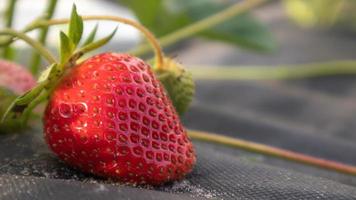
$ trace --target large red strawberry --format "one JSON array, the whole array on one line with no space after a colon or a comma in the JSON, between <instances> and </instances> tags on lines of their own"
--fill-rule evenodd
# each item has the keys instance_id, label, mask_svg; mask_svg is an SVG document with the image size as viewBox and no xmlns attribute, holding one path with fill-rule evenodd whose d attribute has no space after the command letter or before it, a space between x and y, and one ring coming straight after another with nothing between
<instances>
[{"instance_id":1,"label":"large red strawberry","mask_svg":"<svg viewBox=\"0 0 356 200\"><path fill-rule=\"evenodd\" d=\"M155 185L174 180L178 180L191 171L196 159L192 144L171 102L161 84L155 77L148 65L138 58L125 54L105 53L90 58L76 66L63 77L54 90L49 101L44 118L44 129L46 141L52 150L62 159L69 164L82 170L99 176L108 177L122 181L141 184L146 183Z\"/></svg>"},{"instance_id":2,"label":"large red strawberry","mask_svg":"<svg viewBox=\"0 0 356 200\"><path fill-rule=\"evenodd\" d=\"M51 149L62 159L69 164L82 170L96 175L121 181L142 184L146 183L156 185L169 181L178 180L191 171L196 159L193 147L172 103L161 84L156 78L149 66L140 59L124 54L104 53L91 58L78 65L78 59L88 52L103 46L114 36L116 29L107 37L94 41L96 27L85 41L81 42L83 30L83 21L76 11L77 7L73 6L67 34L60 31L60 54L59 60L41 44L22 35L24 40L37 49L49 63L48 67L41 73L36 86L26 93L17 97L9 107L1 122L18 120L25 125L34 108L49 98L44 117L44 131L46 141ZM163 54L154 38L150 32L137 23L121 18L110 17L104 19L114 19L131 25L141 30L152 43L156 51L156 69L163 70ZM1 33L17 36L16 31L8 30ZM182 101L181 97L174 100ZM173 78L179 78L174 74ZM175 82L181 85L181 81Z\"/></svg>"}]
</instances>

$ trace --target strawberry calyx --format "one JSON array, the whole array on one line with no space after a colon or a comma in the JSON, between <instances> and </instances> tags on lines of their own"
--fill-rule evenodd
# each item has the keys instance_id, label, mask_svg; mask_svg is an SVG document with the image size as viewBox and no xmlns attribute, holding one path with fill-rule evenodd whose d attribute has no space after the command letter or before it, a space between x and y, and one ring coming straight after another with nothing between
<instances>
[{"instance_id":1,"label":"strawberry calyx","mask_svg":"<svg viewBox=\"0 0 356 200\"><path fill-rule=\"evenodd\" d=\"M160 45L158 41L154 35L145 27L139 23L135 21L121 17L117 16L99 15L90 15L86 16L82 16L82 20L85 21L99 20L102 21L112 21L126 24L133 27L142 33L151 45L155 53L155 65L159 68L164 68L163 64L164 54ZM57 25L66 24L70 22L70 19L54 19L50 20L38 19L25 28L24 32L28 32L36 29L39 28L47 27L53 25ZM2 41L1 43L0 41L0 46L8 43L5 42L7 41Z\"/></svg>"},{"instance_id":2,"label":"strawberry calyx","mask_svg":"<svg viewBox=\"0 0 356 200\"><path fill-rule=\"evenodd\" d=\"M8 35L20 38L39 51L42 56L46 58L50 65L42 72L37 81L37 85L24 94L17 97L8 108L2 118L0 123L9 123L12 121L21 121L21 125L25 126L33 109L40 103L46 100L54 88L65 72L74 66L83 55L104 45L109 42L116 32L117 28L108 36L94 42L95 35L98 27L95 27L91 34L81 46L78 46L82 38L83 30L84 27L82 18L78 15L75 4L73 5L68 31L68 33L60 32L60 59L59 61L44 47L39 43L30 38L24 34L11 29L8 29L0 31L0 35Z\"/></svg>"},{"instance_id":3,"label":"strawberry calyx","mask_svg":"<svg viewBox=\"0 0 356 200\"><path fill-rule=\"evenodd\" d=\"M195 84L191 73L188 71L180 64L171 58L165 57L163 62L164 66L163 68L156 68L158 67L153 68L154 72L156 73L157 77L164 86L170 97L175 108L179 115L184 114L188 109L193 99L195 91Z\"/></svg>"}]
</instances>

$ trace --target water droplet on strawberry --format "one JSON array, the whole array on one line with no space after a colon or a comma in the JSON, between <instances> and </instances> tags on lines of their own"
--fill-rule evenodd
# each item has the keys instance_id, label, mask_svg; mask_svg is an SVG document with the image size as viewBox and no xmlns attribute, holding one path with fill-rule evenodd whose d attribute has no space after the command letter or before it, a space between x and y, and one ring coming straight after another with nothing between
<instances>
[{"instance_id":1,"label":"water droplet on strawberry","mask_svg":"<svg viewBox=\"0 0 356 200\"><path fill-rule=\"evenodd\" d=\"M72 106L68 104L64 103L61 103L59 107L59 115L64 118L70 118L72 115Z\"/></svg>"},{"instance_id":2,"label":"water droplet on strawberry","mask_svg":"<svg viewBox=\"0 0 356 200\"><path fill-rule=\"evenodd\" d=\"M86 103L82 102L82 103L75 104L73 108L73 112L77 114L81 114L87 111L88 107Z\"/></svg>"}]
</instances>

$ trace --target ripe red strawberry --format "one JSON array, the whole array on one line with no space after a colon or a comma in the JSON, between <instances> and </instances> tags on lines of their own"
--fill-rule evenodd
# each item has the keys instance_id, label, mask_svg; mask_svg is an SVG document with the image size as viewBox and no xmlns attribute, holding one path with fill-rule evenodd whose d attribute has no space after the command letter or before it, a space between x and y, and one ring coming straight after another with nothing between
<instances>
[{"instance_id":1,"label":"ripe red strawberry","mask_svg":"<svg viewBox=\"0 0 356 200\"><path fill-rule=\"evenodd\" d=\"M196 159L193 147L170 100L159 82L155 77L148 65L138 58L125 54L105 53L90 58L74 68L62 78L52 94L45 112L44 121L45 139L52 150L63 160L69 164L82 170L99 176L108 177L122 181L141 184L146 183L155 185L174 180L178 180L191 171Z\"/></svg>"},{"instance_id":2,"label":"ripe red strawberry","mask_svg":"<svg viewBox=\"0 0 356 200\"><path fill-rule=\"evenodd\" d=\"M6 88L8 90L17 94L21 94L30 89L36 84L36 82L31 74L24 68L15 63L9 61L1 60L0 61L0 87Z\"/></svg>"}]
</instances>

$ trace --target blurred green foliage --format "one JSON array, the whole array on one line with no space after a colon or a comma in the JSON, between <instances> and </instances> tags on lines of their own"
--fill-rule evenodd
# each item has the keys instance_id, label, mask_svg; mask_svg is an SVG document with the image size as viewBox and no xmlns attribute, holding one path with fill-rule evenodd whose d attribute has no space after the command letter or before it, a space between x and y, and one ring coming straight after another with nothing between
<instances>
[{"instance_id":1,"label":"blurred green foliage","mask_svg":"<svg viewBox=\"0 0 356 200\"><path fill-rule=\"evenodd\" d=\"M316 26L325 27L335 27L333 26L344 27L354 29L356 28L355 24L356 14L356 0L284 0L284 4L286 9L287 14L298 24L304 27L312 27Z\"/></svg>"},{"instance_id":2,"label":"blurred green foliage","mask_svg":"<svg viewBox=\"0 0 356 200\"><path fill-rule=\"evenodd\" d=\"M17 121L5 121L5 123L1 123L1 122L3 115L7 109L7 108L12 102L16 97L16 95L10 91L2 87L0 87L0 134L19 129L20 125L21 124Z\"/></svg>"},{"instance_id":3,"label":"blurred green foliage","mask_svg":"<svg viewBox=\"0 0 356 200\"><path fill-rule=\"evenodd\" d=\"M118 0L118 2L132 10L140 22L153 32L158 37L171 33L179 29L216 13L232 5L237 1L205 0L130 0ZM230 20L197 34L198 36L229 43L236 45L241 48L259 51L272 51L277 47L271 34L266 27L251 15L247 13L231 18Z\"/></svg>"}]
</instances>

